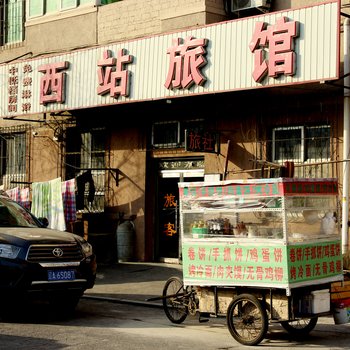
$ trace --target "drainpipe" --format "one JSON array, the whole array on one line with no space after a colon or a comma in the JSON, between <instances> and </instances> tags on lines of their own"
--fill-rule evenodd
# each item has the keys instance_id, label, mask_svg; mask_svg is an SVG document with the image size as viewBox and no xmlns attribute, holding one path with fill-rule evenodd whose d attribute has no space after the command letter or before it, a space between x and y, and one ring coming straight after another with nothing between
<instances>
[{"instance_id":1,"label":"drainpipe","mask_svg":"<svg viewBox=\"0 0 350 350\"><path fill-rule=\"evenodd\" d=\"M342 251L344 255L348 250L348 232L349 210L349 164L348 160L350 155L349 154L349 143L350 121L350 77L346 75L350 73L350 21L347 17L344 22L344 92L344 113L343 142L343 187L342 210Z\"/></svg>"}]
</instances>

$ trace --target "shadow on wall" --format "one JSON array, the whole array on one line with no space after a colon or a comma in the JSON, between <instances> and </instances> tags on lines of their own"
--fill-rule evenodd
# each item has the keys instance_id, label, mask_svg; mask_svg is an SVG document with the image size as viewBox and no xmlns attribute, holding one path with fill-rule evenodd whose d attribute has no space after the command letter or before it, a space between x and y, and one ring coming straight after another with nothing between
<instances>
[{"instance_id":1,"label":"shadow on wall","mask_svg":"<svg viewBox=\"0 0 350 350\"><path fill-rule=\"evenodd\" d=\"M245 170L249 170L254 168L254 162L250 161L254 159L255 159L255 155L254 155L246 149L238 144L234 142L232 143L231 141L228 156L230 162L232 162L232 165L228 167L228 174L229 174L235 171ZM251 175L254 176L258 172L252 172Z\"/></svg>"}]
</instances>

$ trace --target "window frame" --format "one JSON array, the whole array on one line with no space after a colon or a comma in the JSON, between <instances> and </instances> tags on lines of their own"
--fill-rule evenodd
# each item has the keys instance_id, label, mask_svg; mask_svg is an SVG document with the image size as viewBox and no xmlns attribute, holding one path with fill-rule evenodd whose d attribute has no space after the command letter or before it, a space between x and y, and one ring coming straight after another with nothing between
<instances>
[{"instance_id":1,"label":"window frame","mask_svg":"<svg viewBox=\"0 0 350 350\"><path fill-rule=\"evenodd\" d=\"M203 131L204 127L204 119L199 118L197 119L186 120L180 121L179 120L161 121L153 122L152 126L151 145L154 149L179 148L185 148L185 130L189 128L193 129L197 128ZM176 134L174 142L154 143L157 142L156 127L159 125L168 125L170 124L174 124L174 130Z\"/></svg>"},{"instance_id":2,"label":"window frame","mask_svg":"<svg viewBox=\"0 0 350 350\"><path fill-rule=\"evenodd\" d=\"M70 10L76 8L80 5L78 2L78 0L59 0L59 11L63 11ZM66 1L70 1L75 4L73 4L69 6L65 6L64 3Z\"/></svg>"},{"instance_id":3,"label":"window frame","mask_svg":"<svg viewBox=\"0 0 350 350\"><path fill-rule=\"evenodd\" d=\"M273 162L279 163L283 163L284 159L277 159L276 156L276 143L280 140L276 139L276 131L277 131L300 130L301 135L300 136L300 157L298 158L294 158L290 159L288 158L289 161L300 162L301 162L305 159L304 136L305 136L304 131L304 127L302 126L289 126L291 127L285 126L287 127L281 127L273 128L272 133L272 145L273 143L272 152L272 156Z\"/></svg>"},{"instance_id":4,"label":"window frame","mask_svg":"<svg viewBox=\"0 0 350 350\"><path fill-rule=\"evenodd\" d=\"M308 155L309 144L308 146L309 138L309 130L319 128L326 128L331 130L331 126L328 124L320 124L316 125L311 125L287 126L277 127L272 129L272 161L276 163L280 164L286 161L292 161L296 163L305 163L316 162L320 159L316 158L309 158ZM276 137L276 132L283 130L298 130L299 129L301 134L300 139L300 157L276 159L277 154L276 143L279 141ZM328 139L329 141L328 146L329 148L327 153L329 157L325 158L320 158L325 161L330 160L330 146L331 136L330 131Z\"/></svg>"},{"instance_id":5,"label":"window frame","mask_svg":"<svg viewBox=\"0 0 350 350\"><path fill-rule=\"evenodd\" d=\"M8 132L10 133L2 132L0 134L0 147L1 151L0 158L0 182L2 185L6 183L6 179L10 180L19 180L24 181L26 177L27 155L27 147L26 149L27 141L27 136L25 131L20 131L16 132Z\"/></svg>"},{"instance_id":6,"label":"window frame","mask_svg":"<svg viewBox=\"0 0 350 350\"><path fill-rule=\"evenodd\" d=\"M90 169L95 183L95 191L94 199L90 207L87 199L90 191L84 190L84 209L79 209L78 212L86 213L87 212L103 212L105 205L105 185L106 163L106 144L101 149L99 141L96 144L98 148L94 150L94 135L100 132L105 134L107 130L104 128L95 128L87 130L83 130L76 127L67 128L66 136L65 167L66 175L65 179L68 180L72 178L81 175L85 172ZM95 167L100 163L93 159L94 155L97 155L97 159L101 159L101 154L103 154L103 159L104 163L99 167ZM69 163L72 159L76 160L74 164ZM69 143L71 138L73 143ZM105 135L102 139L106 140ZM104 185L102 187L96 185Z\"/></svg>"},{"instance_id":7,"label":"window frame","mask_svg":"<svg viewBox=\"0 0 350 350\"><path fill-rule=\"evenodd\" d=\"M318 161L321 158L316 158L308 157L308 152L309 148L308 144L309 140L309 136L308 133L310 129L318 129L316 128L322 129L320 128L327 129L325 128L329 129L329 136L328 141L329 139L328 150L328 157L325 158L321 157L322 160L330 160L330 150L331 146L330 145L331 135L330 130L331 132L331 127L330 125L322 124L323 125L319 125L311 126L307 127L307 136L305 141L306 147L305 157L308 162Z\"/></svg>"},{"instance_id":8,"label":"window frame","mask_svg":"<svg viewBox=\"0 0 350 350\"><path fill-rule=\"evenodd\" d=\"M13 3L11 3L12 11L13 11L12 16L9 16L10 12L10 5L9 0L5 0L1 2L0 10L1 12L0 17L1 25L0 32L1 39L0 46L5 46L23 42L24 38L25 28L25 21L26 5L25 0L17 0ZM17 16L19 12L20 16Z\"/></svg>"},{"instance_id":9,"label":"window frame","mask_svg":"<svg viewBox=\"0 0 350 350\"><path fill-rule=\"evenodd\" d=\"M39 9L38 13L32 14L31 13L31 8L32 10L31 3L34 0L29 0L27 1L26 2L26 10L27 18L30 19L37 18L44 15L45 13L45 0L37 0Z\"/></svg>"},{"instance_id":10,"label":"window frame","mask_svg":"<svg viewBox=\"0 0 350 350\"><path fill-rule=\"evenodd\" d=\"M178 146L180 142L180 122L178 121L172 120L174 121L170 121L156 122L152 124L152 138L151 142L153 147L158 148L173 148L178 147ZM176 132L176 134L174 142L155 143L157 138L156 132L157 133L156 127L159 126L170 125L173 124L174 126L174 132Z\"/></svg>"}]
</instances>

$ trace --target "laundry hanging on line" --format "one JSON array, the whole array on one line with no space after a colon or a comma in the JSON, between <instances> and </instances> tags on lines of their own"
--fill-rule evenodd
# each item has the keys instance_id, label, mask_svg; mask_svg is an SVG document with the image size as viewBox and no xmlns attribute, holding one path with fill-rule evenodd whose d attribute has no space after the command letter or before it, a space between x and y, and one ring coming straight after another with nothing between
<instances>
[{"instance_id":1,"label":"laundry hanging on line","mask_svg":"<svg viewBox=\"0 0 350 350\"><path fill-rule=\"evenodd\" d=\"M95 188L94 181L92 175L91 170L87 170L87 171L76 177L77 194L76 195L76 209L79 210L84 209L84 201L85 189L85 185L88 184L89 186L88 196L87 199L89 203L93 202L95 194Z\"/></svg>"},{"instance_id":2,"label":"laundry hanging on line","mask_svg":"<svg viewBox=\"0 0 350 350\"><path fill-rule=\"evenodd\" d=\"M22 189L18 187L14 187L16 188L9 189L5 191L8 196L13 200L20 204L27 209L30 210L31 206L30 197L30 190L28 186L28 188L24 188Z\"/></svg>"},{"instance_id":3,"label":"laundry hanging on line","mask_svg":"<svg viewBox=\"0 0 350 350\"><path fill-rule=\"evenodd\" d=\"M61 178L57 178L46 182L32 182L32 204L31 211L35 216L40 217L44 217L48 219L49 223L49 228L56 229L62 231L66 231L66 225L65 221L63 203Z\"/></svg>"},{"instance_id":4,"label":"laundry hanging on line","mask_svg":"<svg viewBox=\"0 0 350 350\"><path fill-rule=\"evenodd\" d=\"M63 182L62 183L62 195L64 211L65 218L66 224L73 222L75 222L77 218L76 215L76 201L75 186L76 182L74 177L73 179L67 180Z\"/></svg>"}]
</instances>

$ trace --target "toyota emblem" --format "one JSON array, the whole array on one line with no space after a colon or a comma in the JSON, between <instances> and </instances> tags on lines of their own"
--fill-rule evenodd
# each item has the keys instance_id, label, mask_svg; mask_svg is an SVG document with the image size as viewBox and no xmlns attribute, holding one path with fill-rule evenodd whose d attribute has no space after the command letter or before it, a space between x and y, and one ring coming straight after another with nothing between
<instances>
[{"instance_id":1,"label":"toyota emblem","mask_svg":"<svg viewBox=\"0 0 350 350\"><path fill-rule=\"evenodd\" d=\"M62 257L63 255L63 250L60 248L55 248L52 250L52 254L56 257Z\"/></svg>"}]
</instances>

